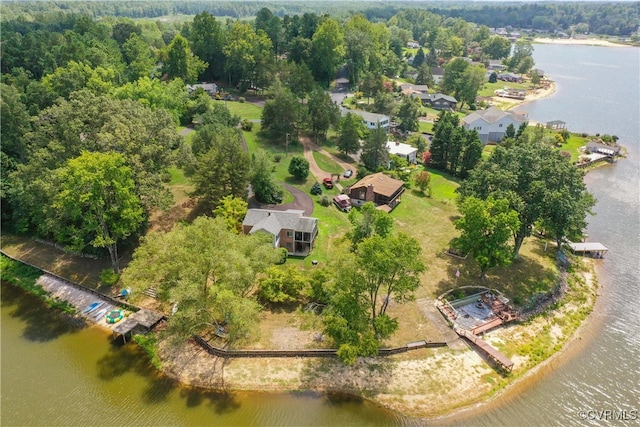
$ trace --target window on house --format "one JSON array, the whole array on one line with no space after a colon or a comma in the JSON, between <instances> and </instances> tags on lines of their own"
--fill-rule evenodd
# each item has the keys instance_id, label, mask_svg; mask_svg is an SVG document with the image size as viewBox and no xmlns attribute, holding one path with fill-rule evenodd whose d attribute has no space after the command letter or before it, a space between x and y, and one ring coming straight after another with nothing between
<instances>
[{"instance_id":1,"label":"window on house","mask_svg":"<svg viewBox=\"0 0 640 427\"><path fill-rule=\"evenodd\" d=\"M293 231L287 231L286 234L286 236L290 238L291 237L293 237Z\"/></svg>"},{"instance_id":2,"label":"window on house","mask_svg":"<svg viewBox=\"0 0 640 427\"><path fill-rule=\"evenodd\" d=\"M286 243L286 249L290 250L291 248L292 250L292 244L290 243Z\"/></svg>"},{"instance_id":3,"label":"window on house","mask_svg":"<svg viewBox=\"0 0 640 427\"><path fill-rule=\"evenodd\" d=\"M503 127L503 124L499 124L499 128Z\"/></svg>"},{"instance_id":4,"label":"window on house","mask_svg":"<svg viewBox=\"0 0 640 427\"><path fill-rule=\"evenodd\" d=\"M364 191L360 191L359 195L359 199L364 200L365 200L366 195L366 191L362 190Z\"/></svg>"}]
</instances>

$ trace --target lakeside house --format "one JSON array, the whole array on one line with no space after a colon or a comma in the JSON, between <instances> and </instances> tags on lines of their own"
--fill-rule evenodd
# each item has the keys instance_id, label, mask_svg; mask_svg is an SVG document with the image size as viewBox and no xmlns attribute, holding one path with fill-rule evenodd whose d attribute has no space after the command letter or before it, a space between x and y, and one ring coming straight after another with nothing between
<instances>
[{"instance_id":1,"label":"lakeside house","mask_svg":"<svg viewBox=\"0 0 640 427\"><path fill-rule=\"evenodd\" d=\"M552 121L546 122L546 128L548 129L557 130L561 130L566 128L566 123L563 121L559 120L556 120Z\"/></svg>"},{"instance_id":2,"label":"lakeside house","mask_svg":"<svg viewBox=\"0 0 640 427\"><path fill-rule=\"evenodd\" d=\"M517 129L523 123L528 121L524 115L508 111L503 111L496 107L490 107L489 109L474 112L463 118L463 125L466 130L476 130L478 133L483 144L490 142L500 142L504 136L509 125L513 125Z\"/></svg>"},{"instance_id":3,"label":"lakeside house","mask_svg":"<svg viewBox=\"0 0 640 427\"><path fill-rule=\"evenodd\" d=\"M372 113L366 111L360 110L355 110L343 109L341 113L344 117L347 113L352 113L362 117L365 125L368 129L376 129L378 125L388 131L390 124L390 117L382 114Z\"/></svg>"},{"instance_id":4,"label":"lakeside house","mask_svg":"<svg viewBox=\"0 0 640 427\"><path fill-rule=\"evenodd\" d=\"M360 207L367 202L372 202L380 209L389 212L400 202L400 196L405 192L404 182L390 177L382 173L376 173L365 177L351 186L348 190L349 197L351 198L351 205Z\"/></svg>"},{"instance_id":5,"label":"lakeside house","mask_svg":"<svg viewBox=\"0 0 640 427\"><path fill-rule=\"evenodd\" d=\"M282 211L263 209L249 209L242 224L244 234L253 234L257 232L265 232L272 236L272 243L274 248L285 248L290 255L306 256L311 252L318 234L318 218L304 217L304 211L291 209Z\"/></svg>"},{"instance_id":6,"label":"lakeside house","mask_svg":"<svg viewBox=\"0 0 640 427\"><path fill-rule=\"evenodd\" d=\"M395 155L406 160L411 164L415 164L417 155L417 148L405 143L391 141L387 141L387 149L391 155Z\"/></svg>"},{"instance_id":7,"label":"lakeside house","mask_svg":"<svg viewBox=\"0 0 640 427\"><path fill-rule=\"evenodd\" d=\"M457 106L457 101L454 97L440 93L434 94L415 94L411 96L419 98L424 106L430 107L437 110L455 110Z\"/></svg>"}]
</instances>

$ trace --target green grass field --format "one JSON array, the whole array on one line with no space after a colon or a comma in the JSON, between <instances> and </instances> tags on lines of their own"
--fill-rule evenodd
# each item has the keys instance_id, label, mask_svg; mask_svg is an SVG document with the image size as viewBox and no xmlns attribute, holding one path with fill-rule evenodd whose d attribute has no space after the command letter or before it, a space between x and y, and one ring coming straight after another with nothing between
<instances>
[{"instance_id":1,"label":"green grass field","mask_svg":"<svg viewBox=\"0 0 640 427\"><path fill-rule=\"evenodd\" d=\"M342 167L334 161L325 155L314 150L313 155L315 160L319 167L324 171L331 173L342 174L343 172Z\"/></svg>"},{"instance_id":2,"label":"green grass field","mask_svg":"<svg viewBox=\"0 0 640 427\"><path fill-rule=\"evenodd\" d=\"M261 119L262 112L262 108L255 105L247 102L241 103L237 101L215 101L213 102L224 103L229 110L232 114L237 115L244 119L254 120Z\"/></svg>"}]
</instances>

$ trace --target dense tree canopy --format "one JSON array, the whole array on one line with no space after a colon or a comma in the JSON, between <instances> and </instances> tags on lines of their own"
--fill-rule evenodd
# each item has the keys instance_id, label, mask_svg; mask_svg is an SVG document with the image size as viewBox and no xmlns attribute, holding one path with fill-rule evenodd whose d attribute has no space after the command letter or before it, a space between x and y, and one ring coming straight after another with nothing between
<instances>
[{"instance_id":1,"label":"dense tree canopy","mask_svg":"<svg viewBox=\"0 0 640 427\"><path fill-rule=\"evenodd\" d=\"M79 157L69 160L66 165L57 171L57 188L52 207L56 215L48 220L58 241L67 244L76 251L81 251L88 245L98 248L107 248L110 256L114 272L119 275L118 242L134 233L143 221L143 210L136 193L131 171L125 164L124 157L118 153L83 152Z\"/></svg>"},{"instance_id":2,"label":"dense tree canopy","mask_svg":"<svg viewBox=\"0 0 640 427\"><path fill-rule=\"evenodd\" d=\"M254 332L260 307L255 298L248 296L256 283L256 276L277 261L277 252L270 243L270 239L263 232L252 235L239 235L229 229L222 219L201 217L189 225L176 225L169 233L150 233L135 252L132 261L124 271L122 277L123 284L134 289L134 295L149 287L155 288L160 302L176 304L177 312L169 317L167 332L179 342L206 331L215 332L220 326L231 342L245 338Z\"/></svg>"},{"instance_id":3,"label":"dense tree canopy","mask_svg":"<svg viewBox=\"0 0 640 427\"><path fill-rule=\"evenodd\" d=\"M557 233L556 238L560 241L568 235L580 235L584 226L586 217L595 201L587 191L583 179L583 172L573 165L555 149L538 142L519 143L511 148L497 147L488 160L474 169L458 190L463 198L472 196L484 200L491 196L495 199L505 199L509 201L509 207L518 213L519 226L514 233L514 257L517 257L524 239L531 235L535 222L542 221Z\"/></svg>"},{"instance_id":4,"label":"dense tree canopy","mask_svg":"<svg viewBox=\"0 0 640 427\"><path fill-rule=\"evenodd\" d=\"M518 213L509 208L509 203L506 199L494 200L491 196L485 201L469 196L460 203L460 211L463 216L455 222L456 229L461 230L461 236L453 240L453 246L462 253L471 255L479 266L481 271L481 278L484 279L487 270L495 266L511 264L513 249L508 243L512 235L519 226Z\"/></svg>"}]
</instances>

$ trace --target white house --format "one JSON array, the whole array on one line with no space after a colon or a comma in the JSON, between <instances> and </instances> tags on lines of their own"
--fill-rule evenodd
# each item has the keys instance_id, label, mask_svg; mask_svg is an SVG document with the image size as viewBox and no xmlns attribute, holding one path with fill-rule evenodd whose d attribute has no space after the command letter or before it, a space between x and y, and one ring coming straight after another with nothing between
<instances>
[{"instance_id":1,"label":"white house","mask_svg":"<svg viewBox=\"0 0 640 427\"><path fill-rule=\"evenodd\" d=\"M347 113L351 113L359 115L363 119L365 126L369 129L373 129L377 128L378 124L383 128L388 131L389 126L390 122L390 117L382 114L372 113L360 110L354 110L342 109L342 116L346 116Z\"/></svg>"},{"instance_id":2,"label":"white house","mask_svg":"<svg viewBox=\"0 0 640 427\"><path fill-rule=\"evenodd\" d=\"M523 123L528 121L526 116L510 111L504 111L494 107L487 108L489 109L474 112L463 118L463 125L466 130L477 130L483 145L490 141L495 142L501 141L505 134L507 127L511 124L517 129Z\"/></svg>"},{"instance_id":3,"label":"white house","mask_svg":"<svg viewBox=\"0 0 640 427\"><path fill-rule=\"evenodd\" d=\"M387 141L387 148L390 154L406 159L409 163L414 164L416 163L417 152L417 148L407 144L398 142L391 141Z\"/></svg>"},{"instance_id":4,"label":"white house","mask_svg":"<svg viewBox=\"0 0 640 427\"><path fill-rule=\"evenodd\" d=\"M194 91L199 88L201 88L207 93L212 96L216 95L218 92L218 86L214 83L208 83L204 82L199 84L187 85L188 92L190 93Z\"/></svg>"}]
</instances>

